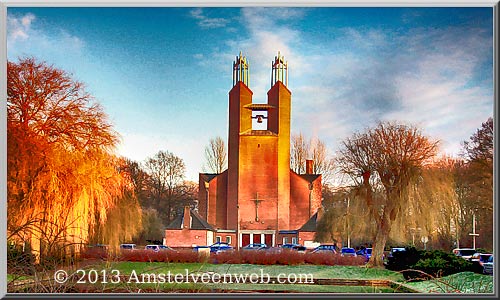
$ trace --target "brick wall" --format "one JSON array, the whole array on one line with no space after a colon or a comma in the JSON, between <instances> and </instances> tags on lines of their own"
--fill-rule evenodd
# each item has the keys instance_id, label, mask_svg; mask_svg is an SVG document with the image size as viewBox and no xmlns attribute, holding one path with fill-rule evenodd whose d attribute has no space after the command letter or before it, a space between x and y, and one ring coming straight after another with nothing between
<instances>
[{"instance_id":1,"label":"brick wall","mask_svg":"<svg viewBox=\"0 0 500 300\"><path fill-rule=\"evenodd\" d=\"M309 211L309 182L294 172L290 170L291 176L290 195L291 193L290 212L291 217L290 220L290 230L298 229L310 219L310 215L314 215L321 206L321 196L322 198L321 189L321 175L313 181L313 188L311 196L311 214Z\"/></svg>"},{"instance_id":2,"label":"brick wall","mask_svg":"<svg viewBox=\"0 0 500 300\"><path fill-rule=\"evenodd\" d=\"M213 234L207 230L195 230L181 229L177 230L167 229L165 232L166 241L166 245L174 247L191 247L194 245L211 245L213 242L213 238L211 241L207 241L207 237L211 237L209 236Z\"/></svg>"},{"instance_id":3,"label":"brick wall","mask_svg":"<svg viewBox=\"0 0 500 300\"><path fill-rule=\"evenodd\" d=\"M240 218L240 228L249 230L266 229L276 229L278 191L277 160L277 137L269 135L267 136L244 135L240 137L240 154L239 187L238 201ZM257 196L258 192L258 199L264 200L259 203L258 213L260 221L256 221L256 205L254 200Z\"/></svg>"}]
</instances>

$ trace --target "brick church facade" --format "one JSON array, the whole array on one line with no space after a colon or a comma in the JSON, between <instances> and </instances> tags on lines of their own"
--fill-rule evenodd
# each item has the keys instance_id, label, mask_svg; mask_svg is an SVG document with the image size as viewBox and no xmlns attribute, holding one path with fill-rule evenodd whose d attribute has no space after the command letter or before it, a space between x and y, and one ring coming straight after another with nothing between
<instances>
[{"instance_id":1,"label":"brick church facade","mask_svg":"<svg viewBox=\"0 0 500 300\"><path fill-rule=\"evenodd\" d=\"M290 169L290 146L291 92L288 88L288 64L279 53L272 62L271 77L271 87L267 94L268 100L266 104L252 103L253 92L249 88L249 71L247 59L240 54L233 64L233 86L229 93L228 169L219 174L199 173L199 194L197 211L186 206L183 213L167 226L165 233L166 244L172 247L191 247L195 245L210 245L217 241L226 242L237 249L252 243L265 243L269 246L276 246L286 243L298 243L306 245L314 240L317 222L321 216L322 187L321 174L312 174L312 161L306 162L306 174L298 174Z\"/></svg>"}]
</instances>

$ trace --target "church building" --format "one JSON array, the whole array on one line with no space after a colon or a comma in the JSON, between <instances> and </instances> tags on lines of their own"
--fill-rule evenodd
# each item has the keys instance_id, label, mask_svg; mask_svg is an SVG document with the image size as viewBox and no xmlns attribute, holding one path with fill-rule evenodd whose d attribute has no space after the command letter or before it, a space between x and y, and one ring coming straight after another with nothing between
<instances>
[{"instance_id":1,"label":"church building","mask_svg":"<svg viewBox=\"0 0 500 300\"><path fill-rule=\"evenodd\" d=\"M197 245L210 245L216 242L226 242L237 249L252 243L266 243L269 247L287 243L298 243L306 246L313 242L317 222L321 216L322 186L321 174L313 174L313 164L309 159L306 163L306 174L298 174L290 169L290 154L291 92L288 87L288 62L278 53L271 65L271 86L268 92L266 104L252 102L253 93L249 87L250 77L248 60L241 53L233 63L233 86L229 93L228 169L219 174L200 173L198 206L197 210L187 207L165 230L165 242L170 247L191 247Z\"/></svg>"}]
</instances>

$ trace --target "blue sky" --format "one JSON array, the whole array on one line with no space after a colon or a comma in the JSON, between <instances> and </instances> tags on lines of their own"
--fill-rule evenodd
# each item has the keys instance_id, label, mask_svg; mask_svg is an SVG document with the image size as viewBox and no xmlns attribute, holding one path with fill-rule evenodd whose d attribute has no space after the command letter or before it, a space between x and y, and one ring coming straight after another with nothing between
<instances>
[{"instance_id":1,"label":"blue sky","mask_svg":"<svg viewBox=\"0 0 500 300\"><path fill-rule=\"evenodd\" d=\"M19 57L32 56L70 72L74 78L85 83L89 92L102 104L122 138L118 153L135 160L141 161L161 150L169 150L186 161L187 179L197 180L197 173L203 170L203 153L209 139L219 135L227 140L228 93L232 84L232 61L241 50L250 62L251 89L254 93L254 102L265 102L270 83L270 63L279 50L290 63L289 87L292 92L292 134L302 132L307 138L319 138L326 143L331 155L335 154L342 140L354 132L376 124L380 120L407 122L421 127L424 134L441 140L441 152L454 155L459 154L461 141L466 140L493 112L493 8L267 8L261 7L223 8L18 8L8 7L7 33L8 59L15 62Z\"/></svg>"}]
</instances>

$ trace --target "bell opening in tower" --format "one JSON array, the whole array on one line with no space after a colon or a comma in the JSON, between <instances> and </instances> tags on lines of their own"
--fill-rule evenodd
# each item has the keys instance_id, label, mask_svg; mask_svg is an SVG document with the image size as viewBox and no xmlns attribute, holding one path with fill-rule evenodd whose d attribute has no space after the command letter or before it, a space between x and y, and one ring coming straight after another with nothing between
<instances>
[{"instance_id":1,"label":"bell opening in tower","mask_svg":"<svg viewBox=\"0 0 500 300\"><path fill-rule=\"evenodd\" d=\"M268 112L266 111L252 111L252 130L268 130Z\"/></svg>"}]
</instances>

